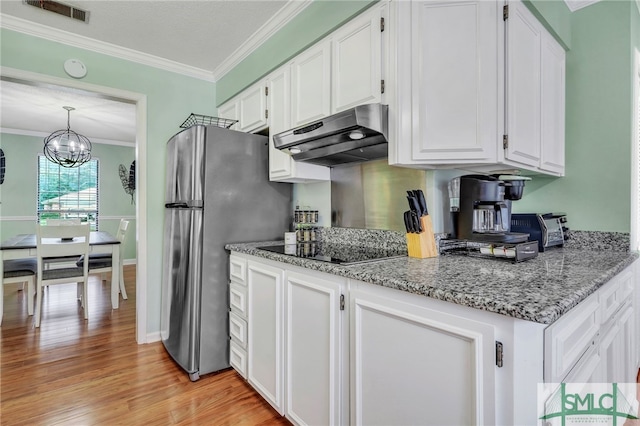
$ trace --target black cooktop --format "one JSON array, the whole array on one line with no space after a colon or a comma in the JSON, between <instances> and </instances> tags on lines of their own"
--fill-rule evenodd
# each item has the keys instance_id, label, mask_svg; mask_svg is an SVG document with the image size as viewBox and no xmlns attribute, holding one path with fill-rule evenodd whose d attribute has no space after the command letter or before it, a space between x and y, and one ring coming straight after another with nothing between
<instances>
[{"instance_id":1,"label":"black cooktop","mask_svg":"<svg viewBox=\"0 0 640 426\"><path fill-rule=\"evenodd\" d=\"M406 249L400 250L365 247L361 247L346 245L331 245L315 243L300 243L288 245L279 245L256 247L259 249L290 256L310 259L343 265L350 265L398 257L403 257L407 256Z\"/></svg>"}]
</instances>

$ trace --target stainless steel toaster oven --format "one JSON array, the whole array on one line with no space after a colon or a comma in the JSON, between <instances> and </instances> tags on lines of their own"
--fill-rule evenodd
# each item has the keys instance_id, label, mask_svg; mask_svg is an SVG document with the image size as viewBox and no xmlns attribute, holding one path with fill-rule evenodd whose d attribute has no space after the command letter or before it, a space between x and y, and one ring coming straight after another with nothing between
<instances>
[{"instance_id":1,"label":"stainless steel toaster oven","mask_svg":"<svg viewBox=\"0 0 640 426\"><path fill-rule=\"evenodd\" d=\"M534 213L514 213L511 217L511 231L515 232L530 233L529 241L538 241L538 246L540 253L550 247L563 246L568 237L568 227L566 214L562 213L548 213L544 214Z\"/></svg>"}]
</instances>

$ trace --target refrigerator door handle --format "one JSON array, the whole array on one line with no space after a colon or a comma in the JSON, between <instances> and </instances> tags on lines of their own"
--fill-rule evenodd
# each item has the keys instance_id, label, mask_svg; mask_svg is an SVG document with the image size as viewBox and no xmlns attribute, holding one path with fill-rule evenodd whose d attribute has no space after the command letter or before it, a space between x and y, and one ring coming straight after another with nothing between
<instances>
[{"instance_id":1,"label":"refrigerator door handle","mask_svg":"<svg viewBox=\"0 0 640 426\"><path fill-rule=\"evenodd\" d=\"M165 203L165 208L199 208L203 207L203 202L199 200L195 200L197 201L181 202L173 202Z\"/></svg>"},{"instance_id":2,"label":"refrigerator door handle","mask_svg":"<svg viewBox=\"0 0 640 426\"><path fill-rule=\"evenodd\" d=\"M165 208L186 208L188 207L187 203L177 203L173 202L171 203L165 203Z\"/></svg>"}]
</instances>

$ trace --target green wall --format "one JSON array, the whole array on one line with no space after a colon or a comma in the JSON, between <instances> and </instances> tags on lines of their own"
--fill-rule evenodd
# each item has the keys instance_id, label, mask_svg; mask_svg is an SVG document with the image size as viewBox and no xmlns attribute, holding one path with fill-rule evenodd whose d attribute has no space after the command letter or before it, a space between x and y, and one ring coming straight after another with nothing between
<instances>
[{"instance_id":1,"label":"green wall","mask_svg":"<svg viewBox=\"0 0 640 426\"><path fill-rule=\"evenodd\" d=\"M571 48L571 18L572 14L564 0L523 0L523 2L528 8L548 30L567 50Z\"/></svg>"},{"instance_id":2,"label":"green wall","mask_svg":"<svg viewBox=\"0 0 640 426\"><path fill-rule=\"evenodd\" d=\"M4 133L0 135L0 147L4 151L7 161L5 180L0 187L0 200L2 204L2 220L0 220L0 238L4 240L20 233L34 233L36 224L37 174L38 155L42 153L42 138ZM94 142L91 157L99 160L99 229L116 234L120 218L124 217L131 221L128 231L128 237L124 245L124 260L136 260L135 223L136 212L130 196L125 193L120 182L118 167L122 163L128 167L135 158L135 149L131 147L98 144Z\"/></svg>"},{"instance_id":3,"label":"green wall","mask_svg":"<svg viewBox=\"0 0 640 426\"><path fill-rule=\"evenodd\" d=\"M640 18L635 4L630 1L603 1L574 12L571 17L571 48L566 55L566 176L562 178L537 177L526 185L524 198L514 204L514 211L563 211L568 213L570 228L580 230L596 230L620 232L630 232L630 218L632 107L632 46L638 45L637 32L634 40L631 32L632 22L637 23Z\"/></svg>"},{"instance_id":4,"label":"green wall","mask_svg":"<svg viewBox=\"0 0 640 426\"><path fill-rule=\"evenodd\" d=\"M334 29L378 0L327 0L325 1L315 1L308 6L293 20L287 24L217 82L217 105L220 105L241 91L329 33Z\"/></svg>"},{"instance_id":5,"label":"green wall","mask_svg":"<svg viewBox=\"0 0 640 426\"><path fill-rule=\"evenodd\" d=\"M63 62L70 58L80 59L87 67L88 73L83 82L144 94L147 98L147 167L145 192L147 204L146 228L147 234L147 308L147 333L160 331L160 297L163 236L164 179L165 147L166 141L179 130L179 126L191 112L215 116L215 84L201 80L94 52L54 42L5 29L0 29L0 65L71 80L63 71Z\"/></svg>"}]
</instances>

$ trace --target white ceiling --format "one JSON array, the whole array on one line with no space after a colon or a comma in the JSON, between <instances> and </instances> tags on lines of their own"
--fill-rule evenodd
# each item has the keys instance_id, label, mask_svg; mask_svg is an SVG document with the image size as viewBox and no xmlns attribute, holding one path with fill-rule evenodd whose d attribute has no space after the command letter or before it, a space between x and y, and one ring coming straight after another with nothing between
<instances>
[{"instance_id":1,"label":"white ceiling","mask_svg":"<svg viewBox=\"0 0 640 426\"><path fill-rule=\"evenodd\" d=\"M76 109L70 112L71 129L87 137L93 142L119 144L134 144L136 131L135 114L135 105L103 98L92 94L55 87L37 86L2 80L0 84L0 126L3 132L43 137L54 131L67 128L67 112L62 106L70 106Z\"/></svg>"},{"instance_id":2,"label":"white ceiling","mask_svg":"<svg viewBox=\"0 0 640 426\"><path fill-rule=\"evenodd\" d=\"M96 41L112 50L120 50L179 67L214 81L228 67L229 60L238 60L238 54L249 40L274 21L288 3L300 0L235 0L195 1L185 0L155 1L147 0L125 1L116 0L60 1L89 12L89 21L85 23L58 15L26 4L19 0L0 0L1 26L16 25L37 27L38 31L67 37L75 35L85 43ZM61 88L31 86L3 80L0 84L0 129L7 132L44 136L58 129L66 128L67 120L66 112L62 107L66 105L76 108L71 114L71 128L97 142L135 143L135 106Z\"/></svg>"}]
</instances>

